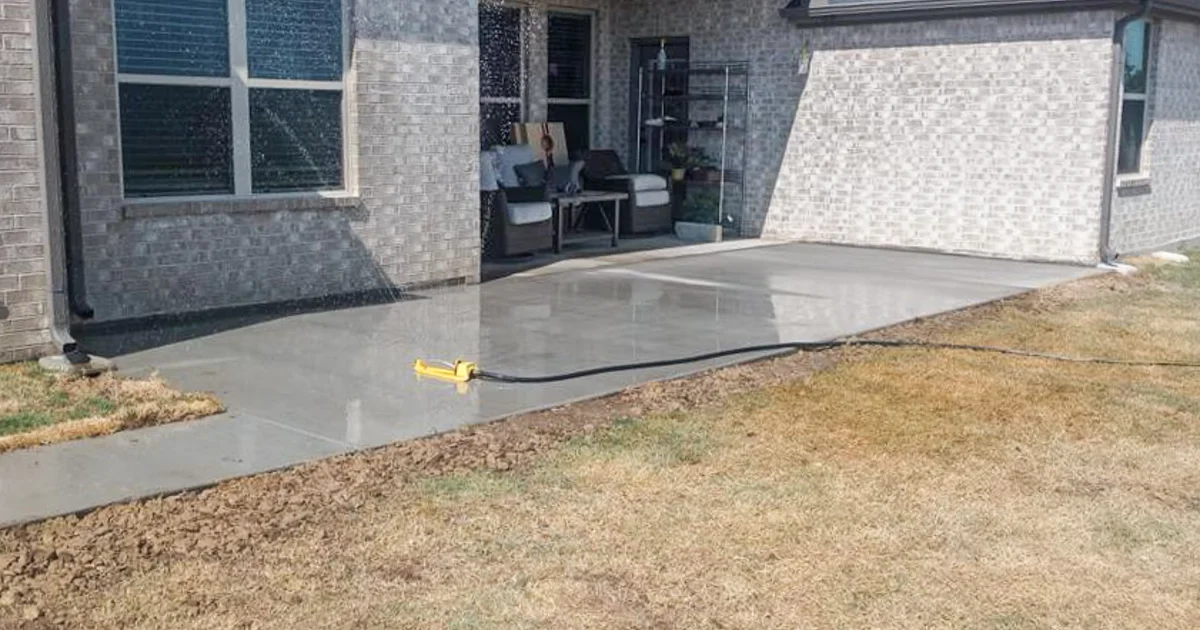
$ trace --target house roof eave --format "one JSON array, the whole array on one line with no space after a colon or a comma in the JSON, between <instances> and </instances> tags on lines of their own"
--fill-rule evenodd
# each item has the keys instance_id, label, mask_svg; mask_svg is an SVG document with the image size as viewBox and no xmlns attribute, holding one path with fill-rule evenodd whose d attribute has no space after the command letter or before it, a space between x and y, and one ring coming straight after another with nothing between
<instances>
[{"instance_id":1,"label":"house roof eave","mask_svg":"<svg viewBox=\"0 0 1200 630\"><path fill-rule=\"evenodd\" d=\"M826 4L812 6L814 0L795 0L780 10L782 15L799 26L810 27L994 16L998 15L1137 8L1141 0L896 0L879 4L868 3L830 6ZM1155 15L1168 18L1200 21L1200 0L1157 0Z\"/></svg>"}]
</instances>

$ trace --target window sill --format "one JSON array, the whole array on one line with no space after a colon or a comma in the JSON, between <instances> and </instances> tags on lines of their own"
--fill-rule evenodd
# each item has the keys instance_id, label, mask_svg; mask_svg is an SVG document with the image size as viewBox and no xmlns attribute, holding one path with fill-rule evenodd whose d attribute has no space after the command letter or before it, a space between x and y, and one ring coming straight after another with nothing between
<instances>
[{"instance_id":1,"label":"window sill","mask_svg":"<svg viewBox=\"0 0 1200 630\"><path fill-rule=\"evenodd\" d=\"M342 210L361 210L361 199L357 194L346 192L328 192L269 195L249 197L216 196L206 197L126 199L121 206L122 218L128 220L155 218L229 214L268 213L286 211Z\"/></svg>"},{"instance_id":2,"label":"window sill","mask_svg":"<svg viewBox=\"0 0 1200 630\"><path fill-rule=\"evenodd\" d=\"M1151 184L1152 180L1150 174L1129 174L1118 176L1116 186L1118 195L1124 197L1150 194L1152 189Z\"/></svg>"}]
</instances>

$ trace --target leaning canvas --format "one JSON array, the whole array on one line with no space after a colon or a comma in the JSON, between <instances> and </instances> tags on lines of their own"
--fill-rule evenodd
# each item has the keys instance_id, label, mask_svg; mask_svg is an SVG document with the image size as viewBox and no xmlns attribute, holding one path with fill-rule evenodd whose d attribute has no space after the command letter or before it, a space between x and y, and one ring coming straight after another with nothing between
<instances>
[{"instance_id":1,"label":"leaning canvas","mask_svg":"<svg viewBox=\"0 0 1200 630\"><path fill-rule=\"evenodd\" d=\"M516 123L511 127L514 144L527 144L533 147L535 155L548 166L565 166L569 164L569 148L566 141L563 123ZM552 157L552 161L547 161L547 156Z\"/></svg>"}]
</instances>

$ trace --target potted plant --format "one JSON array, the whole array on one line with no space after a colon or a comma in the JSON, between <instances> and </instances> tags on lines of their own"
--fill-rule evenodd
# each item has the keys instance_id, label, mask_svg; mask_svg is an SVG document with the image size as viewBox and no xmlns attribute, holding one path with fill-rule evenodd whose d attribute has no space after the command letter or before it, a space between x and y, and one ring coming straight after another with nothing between
<instances>
[{"instance_id":1,"label":"potted plant","mask_svg":"<svg viewBox=\"0 0 1200 630\"><path fill-rule=\"evenodd\" d=\"M683 142L676 142L669 145L667 149L667 162L670 168L672 180L678 182L683 181L689 168L693 166L693 150Z\"/></svg>"},{"instance_id":2,"label":"potted plant","mask_svg":"<svg viewBox=\"0 0 1200 630\"><path fill-rule=\"evenodd\" d=\"M720 199L716 192L708 190L689 191L687 199L682 204L682 220L676 222L675 226L676 234L681 240L699 242L720 242L724 234L720 220Z\"/></svg>"},{"instance_id":3,"label":"potted plant","mask_svg":"<svg viewBox=\"0 0 1200 630\"><path fill-rule=\"evenodd\" d=\"M715 171L719 181L719 169L714 168L716 163L703 149L697 148L690 148L690 158L687 169L688 179L695 181L711 181L711 173Z\"/></svg>"}]
</instances>

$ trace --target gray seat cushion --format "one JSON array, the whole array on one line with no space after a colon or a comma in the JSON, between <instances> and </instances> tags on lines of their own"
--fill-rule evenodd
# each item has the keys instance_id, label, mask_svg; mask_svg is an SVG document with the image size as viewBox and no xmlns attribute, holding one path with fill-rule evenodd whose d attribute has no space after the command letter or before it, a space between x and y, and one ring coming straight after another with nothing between
<instances>
[{"instance_id":1,"label":"gray seat cushion","mask_svg":"<svg viewBox=\"0 0 1200 630\"><path fill-rule=\"evenodd\" d=\"M633 205L638 208L649 207L655 207L669 205L671 201L669 192L665 190L659 190L657 191L641 191L635 192Z\"/></svg>"},{"instance_id":2,"label":"gray seat cushion","mask_svg":"<svg viewBox=\"0 0 1200 630\"><path fill-rule=\"evenodd\" d=\"M551 221L553 214L552 205L546 201L536 203L519 203L507 205L507 220L511 225L522 226Z\"/></svg>"},{"instance_id":3,"label":"gray seat cushion","mask_svg":"<svg viewBox=\"0 0 1200 630\"><path fill-rule=\"evenodd\" d=\"M627 175L618 175L608 178L613 179L627 180L631 182L635 191L659 191L668 190L668 183L666 179L658 175L650 174L631 174Z\"/></svg>"}]
</instances>

